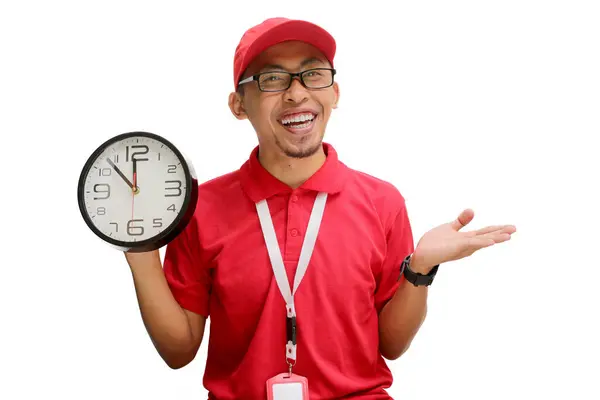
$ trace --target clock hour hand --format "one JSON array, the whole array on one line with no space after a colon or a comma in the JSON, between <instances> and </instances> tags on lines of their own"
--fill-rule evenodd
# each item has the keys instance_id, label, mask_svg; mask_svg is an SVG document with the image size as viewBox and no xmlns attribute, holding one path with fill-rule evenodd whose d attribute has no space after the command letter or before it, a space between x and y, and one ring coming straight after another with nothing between
<instances>
[{"instance_id":1,"label":"clock hour hand","mask_svg":"<svg viewBox=\"0 0 600 400\"><path fill-rule=\"evenodd\" d=\"M111 158L106 158L106 160L117 173L128 185L132 190L134 186L129 180L122 172L110 159Z\"/></svg>"},{"instance_id":2,"label":"clock hour hand","mask_svg":"<svg viewBox=\"0 0 600 400\"><path fill-rule=\"evenodd\" d=\"M135 195L136 194L137 194L138 189L137 182L137 165L136 160L133 156L132 158L133 168L133 182L132 189Z\"/></svg>"}]
</instances>

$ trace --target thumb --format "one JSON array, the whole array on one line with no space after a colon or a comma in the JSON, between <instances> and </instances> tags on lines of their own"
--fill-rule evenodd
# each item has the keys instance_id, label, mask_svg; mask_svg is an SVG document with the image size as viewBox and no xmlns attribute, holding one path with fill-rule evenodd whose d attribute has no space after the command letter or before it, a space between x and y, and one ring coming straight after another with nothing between
<instances>
[{"instance_id":1,"label":"thumb","mask_svg":"<svg viewBox=\"0 0 600 400\"><path fill-rule=\"evenodd\" d=\"M471 222L474 216L474 211L471 209L464 209L460 214L457 219L456 219L452 222L451 223L452 228L457 231L459 230Z\"/></svg>"}]
</instances>

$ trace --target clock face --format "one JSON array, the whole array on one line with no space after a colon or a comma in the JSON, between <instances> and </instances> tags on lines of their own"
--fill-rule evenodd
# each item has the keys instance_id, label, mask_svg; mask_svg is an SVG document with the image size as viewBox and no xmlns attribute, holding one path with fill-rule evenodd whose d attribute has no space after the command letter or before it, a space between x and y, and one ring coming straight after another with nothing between
<instances>
[{"instance_id":1,"label":"clock face","mask_svg":"<svg viewBox=\"0 0 600 400\"><path fill-rule=\"evenodd\" d=\"M195 208L197 183L189 164L179 151L169 142L157 135L143 132L135 132L117 136L100 146L89 159L81 174L78 190L80 210L89 227L104 240L118 246L142 249L158 248L174 238L188 221Z\"/></svg>"}]
</instances>

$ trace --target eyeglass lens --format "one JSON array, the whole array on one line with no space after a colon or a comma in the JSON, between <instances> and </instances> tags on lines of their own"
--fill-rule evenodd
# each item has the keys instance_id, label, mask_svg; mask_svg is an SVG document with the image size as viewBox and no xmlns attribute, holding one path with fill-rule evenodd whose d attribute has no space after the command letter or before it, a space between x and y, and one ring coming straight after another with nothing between
<instances>
[{"instance_id":1,"label":"eyeglass lens","mask_svg":"<svg viewBox=\"0 0 600 400\"><path fill-rule=\"evenodd\" d=\"M284 90L288 88L290 84L291 77L288 73L282 72L270 72L260 76L259 83L261 89L267 91L273 91ZM304 72L301 76L304 83L308 88L322 88L332 85L333 75L332 70L309 70Z\"/></svg>"}]
</instances>

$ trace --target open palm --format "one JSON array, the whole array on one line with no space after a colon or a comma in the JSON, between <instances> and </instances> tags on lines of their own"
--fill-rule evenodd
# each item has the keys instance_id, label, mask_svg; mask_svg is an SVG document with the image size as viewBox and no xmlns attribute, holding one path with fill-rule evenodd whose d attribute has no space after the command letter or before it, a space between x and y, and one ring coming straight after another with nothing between
<instances>
[{"instance_id":1,"label":"open palm","mask_svg":"<svg viewBox=\"0 0 600 400\"><path fill-rule=\"evenodd\" d=\"M427 269L439 264L463 258L471 255L478 250L509 240L517 228L513 225L495 225L472 231L461 231L462 228L472 221L474 214L473 210L466 209L454 220L436 227L424 234L417 244L411 264L420 267Z\"/></svg>"}]
</instances>

